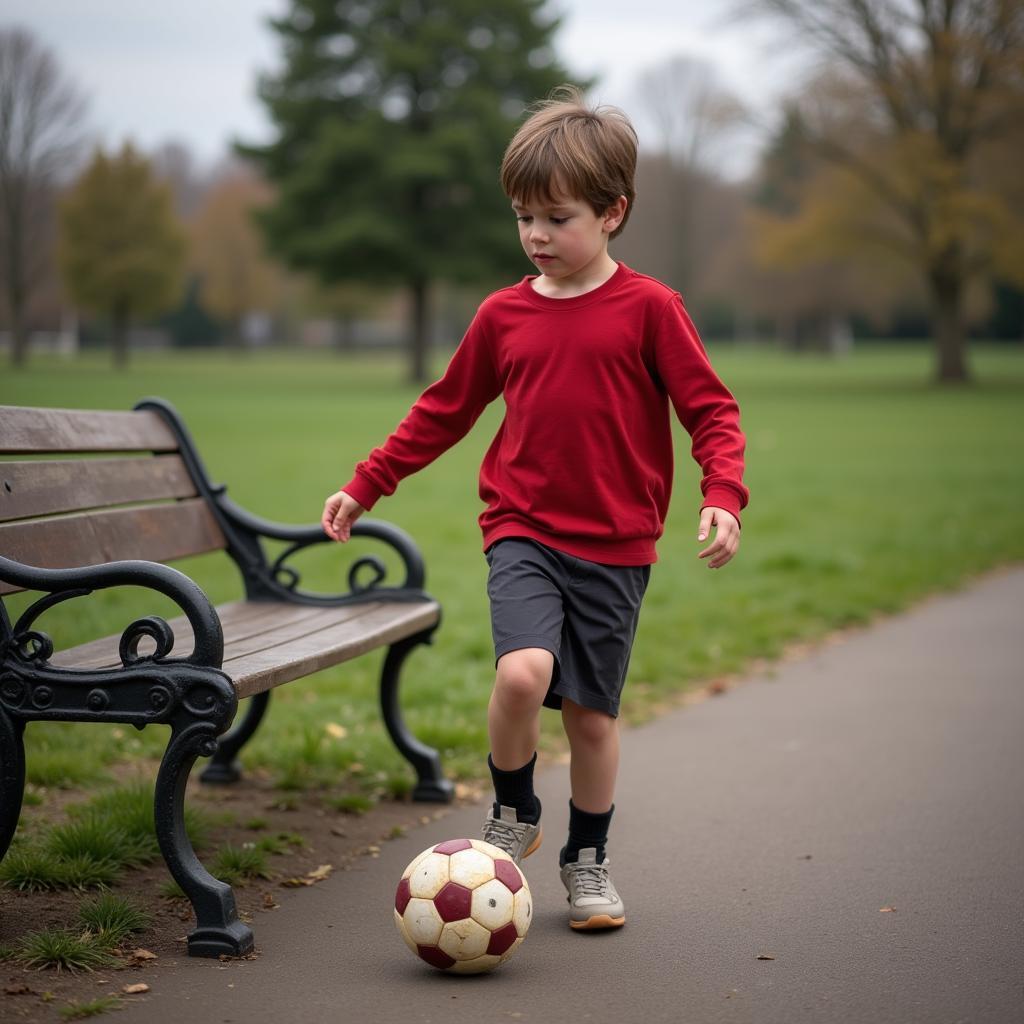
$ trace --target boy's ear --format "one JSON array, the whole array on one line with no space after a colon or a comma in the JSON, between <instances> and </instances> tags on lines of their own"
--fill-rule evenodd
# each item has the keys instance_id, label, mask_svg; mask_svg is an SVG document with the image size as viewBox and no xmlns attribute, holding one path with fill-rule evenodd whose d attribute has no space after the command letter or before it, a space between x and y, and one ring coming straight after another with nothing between
<instances>
[{"instance_id":1,"label":"boy's ear","mask_svg":"<svg viewBox=\"0 0 1024 1024\"><path fill-rule=\"evenodd\" d=\"M610 233L616 229L621 223L625 215L628 204L628 201L625 196L620 195L613 204L606 209L603 220L603 228L606 232Z\"/></svg>"}]
</instances>

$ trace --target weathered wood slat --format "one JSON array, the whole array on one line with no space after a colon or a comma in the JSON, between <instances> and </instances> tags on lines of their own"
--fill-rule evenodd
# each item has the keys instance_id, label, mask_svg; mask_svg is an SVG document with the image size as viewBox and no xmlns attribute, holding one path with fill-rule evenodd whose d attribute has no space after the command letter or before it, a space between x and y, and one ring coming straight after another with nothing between
<instances>
[{"instance_id":1,"label":"weathered wood slat","mask_svg":"<svg viewBox=\"0 0 1024 1024\"><path fill-rule=\"evenodd\" d=\"M225 659L224 670L233 680L240 698L249 696L340 663L428 628L438 621L440 609L435 602L413 603L382 603L369 606L367 613L350 622L342 622L276 647L237 658Z\"/></svg>"},{"instance_id":2,"label":"weathered wood slat","mask_svg":"<svg viewBox=\"0 0 1024 1024\"><path fill-rule=\"evenodd\" d=\"M238 602L218 608L225 634L224 671L234 680L240 699L343 662L426 629L438 621L440 609L436 602L409 603L377 602L333 608L324 608L276 603ZM55 654L52 662L63 667L96 668L119 665L117 647L119 636L115 635ZM192 633L184 617L170 621L176 637L175 653L186 654L192 647Z\"/></svg>"},{"instance_id":3,"label":"weathered wood slat","mask_svg":"<svg viewBox=\"0 0 1024 1024\"><path fill-rule=\"evenodd\" d=\"M178 446L174 436L162 419L152 410L130 411L102 411L0 406L0 452L15 454L46 452L136 451L175 451Z\"/></svg>"},{"instance_id":4,"label":"weathered wood slat","mask_svg":"<svg viewBox=\"0 0 1024 1024\"><path fill-rule=\"evenodd\" d=\"M0 462L0 522L132 503L196 496L196 490L182 459L175 454L141 458Z\"/></svg>"},{"instance_id":5,"label":"weathered wood slat","mask_svg":"<svg viewBox=\"0 0 1024 1024\"><path fill-rule=\"evenodd\" d=\"M340 610L276 602L259 602L237 601L217 608L221 620L226 652L238 644L247 642L251 645L258 646L260 638L281 627L300 628L305 623L327 614L337 620ZM55 654L52 659L54 664L85 669L115 667L120 664L118 649L119 635L110 635ZM182 656L191 651L194 643L194 636L189 622L183 615L167 620L175 638L172 656ZM146 614L140 607L139 614Z\"/></svg>"},{"instance_id":6,"label":"weathered wood slat","mask_svg":"<svg viewBox=\"0 0 1024 1024\"><path fill-rule=\"evenodd\" d=\"M110 510L10 523L0 525L0 554L26 565L47 568L75 567L127 559L142 559L162 562L224 548L227 543L204 499L196 498L165 505ZM22 589L0 581L0 594Z\"/></svg>"}]
</instances>

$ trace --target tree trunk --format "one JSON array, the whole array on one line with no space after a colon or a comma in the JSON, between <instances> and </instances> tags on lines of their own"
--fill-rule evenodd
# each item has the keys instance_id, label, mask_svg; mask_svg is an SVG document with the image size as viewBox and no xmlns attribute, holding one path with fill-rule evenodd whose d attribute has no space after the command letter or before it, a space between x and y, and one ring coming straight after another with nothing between
<instances>
[{"instance_id":1,"label":"tree trunk","mask_svg":"<svg viewBox=\"0 0 1024 1024\"><path fill-rule=\"evenodd\" d=\"M933 266L928 275L933 339L936 351L936 381L941 384L956 383L967 383L970 379L966 356L966 334L963 312L963 295L965 282L955 267L951 267L947 259L938 266Z\"/></svg>"},{"instance_id":2,"label":"tree trunk","mask_svg":"<svg viewBox=\"0 0 1024 1024\"><path fill-rule=\"evenodd\" d=\"M430 341L429 283L424 279L416 279L411 286L412 304L410 326L410 381L417 384L426 384Z\"/></svg>"},{"instance_id":3,"label":"tree trunk","mask_svg":"<svg viewBox=\"0 0 1024 1024\"><path fill-rule=\"evenodd\" d=\"M128 364L128 329L129 319L127 307L119 306L114 308L111 318L112 324L112 342L113 362L115 369L125 369Z\"/></svg>"}]
</instances>

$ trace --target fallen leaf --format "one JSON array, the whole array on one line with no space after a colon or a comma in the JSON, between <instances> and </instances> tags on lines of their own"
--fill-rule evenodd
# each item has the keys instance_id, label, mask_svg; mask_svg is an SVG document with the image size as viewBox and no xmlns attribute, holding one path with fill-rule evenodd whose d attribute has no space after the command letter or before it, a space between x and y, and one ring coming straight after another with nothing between
<instances>
[{"instance_id":1,"label":"fallen leaf","mask_svg":"<svg viewBox=\"0 0 1024 1024\"><path fill-rule=\"evenodd\" d=\"M156 954L145 949L139 948L132 951L131 955L131 959L139 961L150 961L158 958Z\"/></svg>"},{"instance_id":2,"label":"fallen leaf","mask_svg":"<svg viewBox=\"0 0 1024 1024\"><path fill-rule=\"evenodd\" d=\"M293 877L282 880L279 884L283 887L292 888L296 888L313 884L309 881L299 877Z\"/></svg>"},{"instance_id":3,"label":"fallen leaf","mask_svg":"<svg viewBox=\"0 0 1024 1024\"><path fill-rule=\"evenodd\" d=\"M811 860L813 855L809 854L804 854L806 855L802 855L797 859L806 860Z\"/></svg>"},{"instance_id":4,"label":"fallen leaf","mask_svg":"<svg viewBox=\"0 0 1024 1024\"><path fill-rule=\"evenodd\" d=\"M348 734L348 730L343 726L334 722L330 722L325 725L325 731L332 737L336 739L344 739Z\"/></svg>"},{"instance_id":5,"label":"fallen leaf","mask_svg":"<svg viewBox=\"0 0 1024 1024\"><path fill-rule=\"evenodd\" d=\"M891 913L896 912L896 908L889 906L885 906L880 909L879 913Z\"/></svg>"},{"instance_id":6,"label":"fallen leaf","mask_svg":"<svg viewBox=\"0 0 1024 1024\"><path fill-rule=\"evenodd\" d=\"M19 985L10 985L4 988L4 995L25 995L32 994L33 990L26 984L21 984Z\"/></svg>"},{"instance_id":7,"label":"fallen leaf","mask_svg":"<svg viewBox=\"0 0 1024 1024\"><path fill-rule=\"evenodd\" d=\"M263 894L263 907L266 909L273 909L278 907L279 905L275 900L271 893L268 892Z\"/></svg>"},{"instance_id":8,"label":"fallen leaf","mask_svg":"<svg viewBox=\"0 0 1024 1024\"><path fill-rule=\"evenodd\" d=\"M332 835L339 837L346 838L348 834L346 830L337 826L335 826L330 829Z\"/></svg>"},{"instance_id":9,"label":"fallen leaf","mask_svg":"<svg viewBox=\"0 0 1024 1024\"><path fill-rule=\"evenodd\" d=\"M722 681L718 680L711 683L707 686L707 691L710 695L715 696L724 694L727 690L727 685Z\"/></svg>"},{"instance_id":10,"label":"fallen leaf","mask_svg":"<svg viewBox=\"0 0 1024 1024\"><path fill-rule=\"evenodd\" d=\"M123 985L122 992L126 994L140 994L150 991L149 985L145 983L137 983L133 984Z\"/></svg>"},{"instance_id":11,"label":"fallen leaf","mask_svg":"<svg viewBox=\"0 0 1024 1024\"><path fill-rule=\"evenodd\" d=\"M333 865L329 864L323 864L314 870L308 873L305 877L312 882L320 881L326 879L331 873L333 869Z\"/></svg>"},{"instance_id":12,"label":"fallen leaf","mask_svg":"<svg viewBox=\"0 0 1024 1024\"><path fill-rule=\"evenodd\" d=\"M774 955L764 954L760 954L755 958L758 960L770 961L774 961L775 959Z\"/></svg>"}]
</instances>

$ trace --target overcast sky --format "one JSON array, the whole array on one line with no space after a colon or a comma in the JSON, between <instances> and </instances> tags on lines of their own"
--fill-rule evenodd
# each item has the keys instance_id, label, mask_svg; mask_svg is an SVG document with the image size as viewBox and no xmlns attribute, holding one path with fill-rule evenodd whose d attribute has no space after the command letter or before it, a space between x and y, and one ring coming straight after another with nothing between
<instances>
[{"instance_id":1,"label":"overcast sky","mask_svg":"<svg viewBox=\"0 0 1024 1024\"><path fill-rule=\"evenodd\" d=\"M254 92L257 72L278 67L276 36L265 24L267 17L285 11L288 0L174 0L170 3L149 3L144 0L3 0L0 26L23 25L55 51L63 67L89 97L88 123L105 146L119 144L128 136L148 150L173 138L187 143L201 163L223 156L232 138L262 142L272 131ZM724 83L765 118L775 97L793 84L793 62L779 56L779 34L730 16L734 0L550 0L549 9L564 16L556 41L562 59L575 73L600 77L592 98L625 107L636 119L642 143L647 132L635 95L635 82L641 70L680 54L710 61ZM733 170L748 161L754 138L738 141Z\"/></svg>"}]
</instances>

